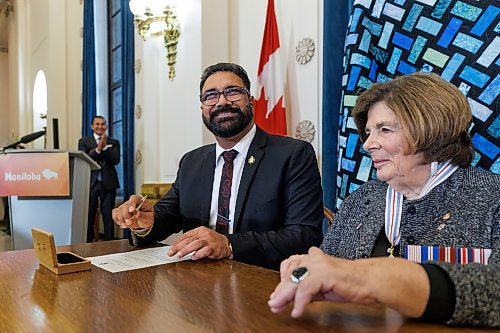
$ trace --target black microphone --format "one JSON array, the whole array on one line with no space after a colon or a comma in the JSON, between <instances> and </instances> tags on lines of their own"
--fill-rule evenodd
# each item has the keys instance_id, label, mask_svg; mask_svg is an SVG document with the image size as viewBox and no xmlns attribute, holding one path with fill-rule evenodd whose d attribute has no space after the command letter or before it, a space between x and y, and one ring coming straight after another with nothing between
<instances>
[{"instance_id":1,"label":"black microphone","mask_svg":"<svg viewBox=\"0 0 500 333\"><path fill-rule=\"evenodd\" d=\"M25 144L33 141L44 135L45 135L45 130L40 131L36 132L35 132L22 137L20 140L9 145L5 146L0 149L0 151L3 151L12 148L17 148L17 146L21 143Z\"/></svg>"},{"instance_id":2,"label":"black microphone","mask_svg":"<svg viewBox=\"0 0 500 333\"><path fill-rule=\"evenodd\" d=\"M39 138L44 135L45 135L45 130L43 130L41 131L35 132L22 137L20 140L20 143L26 144L31 142Z\"/></svg>"}]
</instances>

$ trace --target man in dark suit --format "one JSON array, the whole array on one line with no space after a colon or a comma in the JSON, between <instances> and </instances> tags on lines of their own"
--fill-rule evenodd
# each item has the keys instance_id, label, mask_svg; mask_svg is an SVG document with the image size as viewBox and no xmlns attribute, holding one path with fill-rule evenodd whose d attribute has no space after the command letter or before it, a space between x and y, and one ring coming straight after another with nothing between
<instances>
[{"instance_id":1,"label":"man in dark suit","mask_svg":"<svg viewBox=\"0 0 500 333\"><path fill-rule=\"evenodd\" d=\"M91 171L90 195L87 237L87 242L92 242L94 235L94 222L99 199L100 201L100 209L102 214L104 227L104 240L110 240L114 239L114 225L112 217L112 211L115 205L116 191L119 186L118 176L115 167L120 161L120 145L118 140L107 137L106 133L107 127L106 120L100 116L94 116L91 127L93 132L91 136L84 137L79 140L78 149L86 153L100 165L100 170Z\"/></svg>"},{"instance_id":2,"label":"man in dark suit","mask_svg":"<svg viewBox=\"0 0 500 333\"><path fill-rule=\"evenodd\" d=\"M314 151L309 143L295 139L268 134L256 126L253 119L253 98L250 94L250 82L244 69L234 64L221 63L208 67L202 75L200 86L200 97L203 122L215 136L217 142L191 151L182 157L176 179L170 191L153 207L145 201L136 214L133 212L141 197L133 196L125 203L113 211L113 218L120 227L132 229L133 240L138 244L160 241L175 232L184 231L183 235L170 247L169 255L183 256L194 251L193 259L204 258L231 258L240 261L278 270L281 261L292 254L306 253L309 247L320 244L322 237L321 225L323 216L320 176Z\"/></svg>"}]
</instances>

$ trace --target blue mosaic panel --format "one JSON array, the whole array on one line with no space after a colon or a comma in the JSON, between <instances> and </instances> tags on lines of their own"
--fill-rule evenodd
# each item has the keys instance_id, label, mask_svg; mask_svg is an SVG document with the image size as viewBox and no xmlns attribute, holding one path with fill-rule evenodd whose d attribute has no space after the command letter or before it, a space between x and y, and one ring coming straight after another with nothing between
<instances>
[{"instance_id":1,"label":"blue mosaic panel","mask_svg":"<svg viewBox=\"0 0 500 333\"><path fill-rule=\"evenodd\" d=\"M418 17L419 17L421 12L424 7L422 5L418 4L414 4L411 9L410 12L407 17L402 28L407 31L410 32L412 31L414 27Z\"/></svg>"},{"instance_id":2,"label":"blue mosaic panel","mask_svg":"<svg viewBox=\"0 0 500 333\"><path fill-rule=\"evenodd\" d=\"M353 123L351 113L357 95L374 83L388 80L400 75L412 73L416 71L435 72L456 86L466 95L472 110L473 120L469 131L476 150L473 165L500 174L500 121L499 112L500 76L499 72L500 60L500 2L493 0L420 0L416 1L394 0L359 0L355 2L348 32L349 40L345 47L346 51L343 81L343 104L340 110L339 153L339 163L337 180L337 209L346 196L367 181L376 178L376 172L367 153L363 150Z\"/></svg>"},{"instance_id":3,"label":"blue mosaic panel","mask_svg":"<svg viewBox=\"0 0 500 333\"><path fill-rule=\"evenodd\" d=\"M455 36L461 26L463 22L464 21L454 18L452 18L445 28L445 30L436 44L444 48L447 48L450 43Z\"/></svg>"}]
</instances>

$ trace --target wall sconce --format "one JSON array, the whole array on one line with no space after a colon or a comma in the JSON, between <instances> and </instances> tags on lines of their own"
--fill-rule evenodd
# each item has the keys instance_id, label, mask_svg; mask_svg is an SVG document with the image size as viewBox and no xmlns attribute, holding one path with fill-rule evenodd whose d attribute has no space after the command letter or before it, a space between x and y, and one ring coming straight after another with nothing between
<instances>
[{"instance_id":1,"label":"wall sconce","mask_svg":"<svg viewBox=\"0 0 500 333\"><path fill-rule=\"evenodd\" d=\"M175 7L168 5L169 0L129 0L129 6L131 11L135 17L135 21L139 33L145 40L150 37L154 37L163 36L165 46L167 50L167 57L169 69L169 79L172 81L175 76L175 69L177 50L177 46L180 34L180 27L175 14Z\"/></svg>"},{"instance_id":2,"label":"wall sconce","mask_svg":"<svg viewBox=\"0 0 500 333\"><path fill-rule=\"evenodd\" d=\"M4 13L5 18L8 18L10 14L14 12L14 7L10 1L8 0L0 0L0 14Z\"/></svg>"}]
</instances>

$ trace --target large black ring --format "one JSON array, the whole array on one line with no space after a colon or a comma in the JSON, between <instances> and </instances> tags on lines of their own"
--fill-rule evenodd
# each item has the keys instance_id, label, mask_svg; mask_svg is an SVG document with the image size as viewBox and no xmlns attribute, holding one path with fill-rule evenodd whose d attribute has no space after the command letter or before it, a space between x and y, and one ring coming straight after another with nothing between
<instances>
[{"instance_id":1,"label":"large black ring","mask_svg":"<svg viewBox=\"0 0 500 333\"><path fill-rule=\"evenodd\" d=\"M299 267L295 269L294 269L290 276L291 281L295 283L298 283L306 278L309 274L309 272L306 267Z\"/></svg>"}]
</instances>

